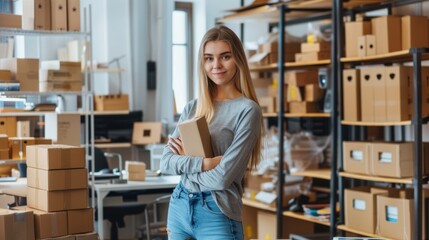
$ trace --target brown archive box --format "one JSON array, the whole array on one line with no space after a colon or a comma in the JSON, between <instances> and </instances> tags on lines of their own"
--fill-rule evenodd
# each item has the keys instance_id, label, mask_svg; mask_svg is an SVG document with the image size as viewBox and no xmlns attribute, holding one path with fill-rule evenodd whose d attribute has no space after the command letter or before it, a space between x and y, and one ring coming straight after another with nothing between
<instances>
[{"instance_id":1,"label":"brown archive box","mask_svg":"<svg viewBox=\"0 0 429 240\"><path fill-rule=\"evenodd\" d=\"M344 171L354 173L363 174L367 174L371 175L372 171L370 170L371 165L370 163L372 154L372 144L365 142L353 142L343 141L343 159Z\"/></svg>"},{"instance_id":2,"label":"brown archive box","mask_svg":"<svg viewBox=\"0 0 429 240\"><path fill-rule=\"evenodd\" d=\"M377 122L385 122L387 118L386 97L386 79L385 68L383 67L373 67L375 68L371 68L371 78L376 80L373 81L374 91L374 121Z\"/></svg>"},{"instance_id":3,"label":"brown archive box","mask_svg":"<svg viewBox=\"0 0 429 240\"><path fill-rule=\"evenodd\" d=\"M9 137L16 137L17 129L17 124L16 117L0 117L0 134L5 134Z\"/></svg>"},{"instance_id":4,"label":"brown archive box","mask_svg":"<svg viewBox=\"0 0 429 240\"><path fill-rule=\"evenodd\" d=\"M371 162L373 174L378 176L393 177L401 178L413 176L414 167L413 158L414 154L413 149L413 144L410 142L406 142L404 143L372 143L372 153Z\"/></svg>"},{"instance_id":5,"label":"brown archive box","mask_svg":"<svg viewBox=\"0 0 429 240\"><path fill-rule=\"evenodd\" d=\"M33 145L27 147L27 158L26 162L28 167L49 170L64 169L85 168L85 149L81 147L77 147L65 145Z\"/></svg>"},{"instance_id":6,"label":"brown archive box","mask_svg":"<svg viewBox=\"0 0 429 240\"><path fill-rule=\"evenodd\" d=\"M87 188L88 184L88 177L86 168L77 169L59 170L46 170L27 167L27 186L40 189L49 191L58 190L63 190L80 189Z\"/></svg>"},{"instance_id":7,"label":"brown archive box","mask_svg":"<svg viewBox=\"0 0 429 240\"><path fill-rule=\"evenodd\" d=\"M39 59L24 59L10 58L8 59L0 59L0 68L10 70L12 74L12 78L20 83L20 91L39 91Z\"/></svg>"},{"instance_id":8,"label":"brown archive box","mask_svg":"<svg viewBox=\"0 0 429 240\"><path fill-rule=\"evenodd\" d=\"M44 211L58 211L71 210L82 209L87 208L88 204L88 189L63 190L57 191L47 191L35 188L27 187L27 205L32 208L38 209Z\"/></svg>"},{"instance_id":9,"label":"brown archive box","mask_svg":"<svg viewBox=\"0 0 429 240\"><path fill-rule=\"evenodd\" d=\"M375 120L374 108L375 84L375 76L373 73L373 68L362 68L360 73L361 99L361 113L362 121L370 122L374 122Z\"/></svg>"},{"instance_id":10,"label":"brown archive box","mask_svg":"<svg viewBox=\"0 0 429 240\"><path fill-rule=\"evenodd\" d=\"M75 234L88 233L93 231L94 230L93 221L94 223L93 218L94 210L91 208L84 208L86 209L71 210L67 211L67 224L68 234L70 235Z\"/></svg>"},{"instance_id":11,"label":"brown archive box","mask_svg":"<svg viewBox=\"0 0 429 240\"><path fill-rule=\"evenodd\" d=\"M159 122L135 122L133 128L132 144L148 144L159 143L161 142L161 138L162 124Z\"/></svg>"},{"instance_id":12,"label":"brown archive box","mask_svg":"<svg viewBox=\"0 0 429 240\"><path fill-rule=\"evenodd\" d=\"M374 36L375 34L377 48L376 49L377 54L384 54L388 53L402 50L402 45L401 26L401 17L397 16L393 16L389 15L390 16L384 16L372 19L372 31Z\"/></svg>"},{"instance_id":13,"label":"brown archive box","mask_svg":"<svg viewBox=\"0 0 429 240\"><path fill-rule=\"evenodd\" d=\"M361 100L360 69L347 69L343 71L343 103L344 120L349 121L361 121Z\"/></svg>"},{"instance_id":14,"label":"brown archive box","mask_svg":"<svg viewBox=\"0 0 429 240\"><path fill-rule=\"evenodd\" d=\"M402 36L402 49L407 50L411 48L424 48L429 47L429 35L428 18L425 16L405 16L401 18Z\"/></svg>"},{"instance_id":15,"label":"brown archive box","mask_svg":"<svg viewBox=\"0 0 429 240\"><path fill-rule=\"evenodd\" d=\"M22 28L28 30L51 30L51 9L50 0L24 0L22 6L23 6L22 15Z\"/></svg>"},{"instance_id":16,"label":"brown archive box","mask_svg":"<svg viewBox=\"0 0 429 240\"><path fill-rule=\"evenodd\" d=\"M412 77L410 75L411 71L407 67L397 66L393 66L389 67L385 67L386 83L386 106L388 114L387 115L387 121L396 122L410 120L411 118L408 107L408 100L409 96L408 89L408 83Z\"/></svg>"},{"instance_id":17,"label":"brown archive box","mask_svg":"<svg viewBox=\"0 0 429 240\"><path fill-rule=\"evenodd\" d=\"M67 31L67 0L51 0L51 29L54 31Z\"/></svg>"},{"instance_id":18,"label":"brown archive box","mask_svg":"<svg viewBox=\"0 0 429 240\"><path fill-rule=\"evenodd\" d=\"M209 158L213 157L211 142L211 138L207 122L205 116L195 118L191 119L179 123L178 127L183 146L184 151L185 155L192 156L196 156Z\"/></svg>"},{"instance_id":19,"label":"brown archive box","mask_svg":"<svg viewBox=\"0 0 429 240\"><path fill-rule=\"evenodd\" d=\"M345 25L345 35L346 53L346 57L358 57L357 45L358 43L358 37L364 35L371 34L371 22L367 21L362 21L364 22L346 22Z\"/></svg>"},{"instance_id":20,"label":"brown archive box","mask_svg":"<svg viewBox=\"0 0 429 240\"><path fill-rule=\"evenodd\" d=\"M358 39L358 56L361 57L376 55L376 45L375 36L373 35L365 35L363 36L359 36Z\"/></svg>"},{"instance_id":21,"label":"brown archive box","mask_svg":"<svg viewBox=\"0 0 429 240\"><path fill-rule=\"evenodd\" d=\"M377 213L377 205L376 201L378 195L388 195L388 189L382 189L366 187L365 186L351 189L345 189L345 198L344 202L345 208L345 225L349 228L368 233L374 234L376 233Z\"/></svg>"},{"instance_id":22,"label":"brown archive box","mask_svg":"<svg viewBox=\"0 0 429 240\"><path fill-rule=\"evenodd\" d=\"M67 17L68 31L80 32L80 0L67 0Z\"/></svg>"},{"instance_id":23,"label":"brown archive box","mask_svg":"<svg viewBox=\"0 0 429 240\"><path fill-rule=\"evenodd\" d=\"M0 240L11 240L9 239L18 240L22 240L35 239L34 230L34 221L33 212L29 211L23 211L0 209Z\"/></svg>"}]
</instances>

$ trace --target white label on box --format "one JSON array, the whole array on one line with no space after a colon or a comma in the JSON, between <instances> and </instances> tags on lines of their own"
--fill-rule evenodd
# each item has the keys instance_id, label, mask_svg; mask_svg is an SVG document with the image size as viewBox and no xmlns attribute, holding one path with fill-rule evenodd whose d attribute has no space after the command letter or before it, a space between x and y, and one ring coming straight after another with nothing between
<instances>
[{"instance_id":1,"label":"white label on box","mask_svg":"<svg viewBox=\"0 0 429 240\"><path fill-rule=\"evenodd\" d=\"M398 221L398 208L394 206L386 206L386 221L394 223L397 223Z\"/></svg>"},{"instance_id":2,"label":"white label on box","mask_svg":"<svg viewBox=\"0 0 429 240\"><path fill-rule=\"evenodd\" d=\"M379 152L378 155L379 156L378 159L379 159L378 161L382 163L392 163L392 153L390 152Z\"/></svg>"},{"instance_id":3,"label":"white label on box","mask_svg":"<svg viewBox=\"0 0 429 240\"><path fill-rule=\"evenodd\" d=\"M260 191L255 197L255 199L259 201L267 204L271 204L272 203L276 200L277 196L276 194Z\"/></svg>"},{"instance_id":4,"label":"white label on box","mask_svg":"<svg viewBox=\"0 0 429 240\"><path fill-rule=\"evenodd\" d=\"M362 161L363 159L363 152L359 150L352 150L351 153L351 157L353 160Z\"/></svg>"},{"instance_id":5,"label":"white label on box","mask_svg":"<svg viewBox=\"0 0 429 240\"><path fill-rule=\"evenodd\" d=\"M353 208L359 210L366 210L366 201L357 199L353 199Z\"/></svg>"}]
</instances>

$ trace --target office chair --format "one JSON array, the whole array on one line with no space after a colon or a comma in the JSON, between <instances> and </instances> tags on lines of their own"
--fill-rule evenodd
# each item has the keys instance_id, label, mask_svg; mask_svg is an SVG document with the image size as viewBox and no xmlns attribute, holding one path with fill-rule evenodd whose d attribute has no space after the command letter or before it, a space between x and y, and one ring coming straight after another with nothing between
<instances>
[{"instance_id":1,"label":"office chair","mask_svg":"<svg viewBox=\"0 0 429 240\"><path fill-rule=\"evenodd\" d=\"M103 207L103 218L108 220L111 224L110 233L110 239L114 240L118 239L118 228L123 228L125 225L124 221L124 217L128 215L135 215L143 213L146 208L146 204L141 203L137 202L138 196L142 193L139 191L116 191L108 193L108 196L118 196L122 197L124 204L116 206L107 206ZM95 167L95 171L100 171L107 172L109 168L107 160L106 155L103 151L96 147L94 151ZM95 211L96 221L98 221L97 216L97 209Z\"/></svg>"},{"instance_id":2,"label":"office chair","mask_svg":"<svg viewBox=\"0 0 429 240\"><path fill-rule=\"evenodd\" d=\"M159 205L165 203L169 203L171 195L172 194L169 194L159 197L152 202L147 204L145 211L144 209L145 220L145 224L139 228L142 238L142 236L146 235L146 240L151 240L154 236L157 239L167 239L168 237L166 229L166 221L167 217L166 214L162 216L158 209ZM167 213L167 210L163 209L166 210L162 213ZM152 218L149 216L152 215Z\"/></svg>"}]
</instances>

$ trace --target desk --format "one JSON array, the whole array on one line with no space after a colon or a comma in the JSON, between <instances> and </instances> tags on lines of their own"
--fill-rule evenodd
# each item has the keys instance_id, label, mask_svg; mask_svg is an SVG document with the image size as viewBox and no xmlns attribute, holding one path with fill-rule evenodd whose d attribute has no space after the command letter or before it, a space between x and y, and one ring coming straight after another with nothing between
<instances>
[{"instance_id":1,"label":"desk","mask_svg":"<svg viewBox=\"0 0 429 240\"><path fill-rule=\"evenodd\" d=\"M97 195L98 220L97 222L98 226L97 230L100 237L100 239L104 239L103 218L103 212L104 200L107 195L112 191L142 190L155 189L173 189L180 181L180 176L161 176L157 177L146 177L146 180L142 182L130 181L125 184L94 184L94 189Z\"/></svg>"}]
</instances>

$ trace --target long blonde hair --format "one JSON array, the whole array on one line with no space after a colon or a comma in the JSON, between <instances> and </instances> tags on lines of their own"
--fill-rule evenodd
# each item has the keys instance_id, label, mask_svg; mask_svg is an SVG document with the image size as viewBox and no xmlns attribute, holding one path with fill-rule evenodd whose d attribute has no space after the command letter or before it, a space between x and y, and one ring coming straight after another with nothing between
<instances>
[{"instance_id":1,"label":"long blonde hair","mask_svg":"<svg viewBox=\"0 0 429 240\"><path fill-rule=\"evenodd\" d=\"M207 77L204 66L204 48L207 43L213 41L225 41L229 46L233 57L237 66L237 72L234 76L234 81L236 89L248 98L259 104L256 95L253 84L251 80L250 73L245 53L241 41L232 30L224 26L216 26L208 31L204 36L199 47L198 60L198 67L199 85L198 98L195 117L205 116L208 122L212 121L214 114L214 99L216 92L216 84ZM251 166L254 168L259 161L261 152L261 137L257 141L251 155ZM262 135L263 126L261 123L261 135Z\"/></svg>"}]
</instances>

